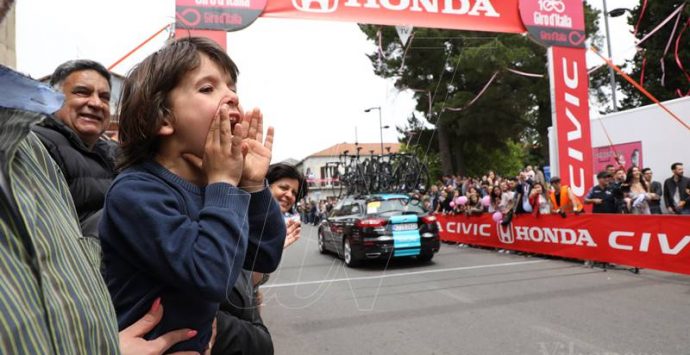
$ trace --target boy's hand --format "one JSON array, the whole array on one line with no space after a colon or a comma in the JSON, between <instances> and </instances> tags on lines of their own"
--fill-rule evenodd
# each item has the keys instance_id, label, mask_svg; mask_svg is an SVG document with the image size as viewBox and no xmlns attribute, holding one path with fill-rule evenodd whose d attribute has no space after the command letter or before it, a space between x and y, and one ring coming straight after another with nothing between
<instances>
[{"instance_id":1,"label":"boy's hand","mask_svg":"<svg viewBox=\"0 0 690 355\"><path fill-rule=\"evenodd\" d=\"M234 186L238 186L243 172L244 162L242 151L242 141L245 137L245 128L241 125L236 124L233 132L228 105L221 105L217 114L212 121L207 137L203 159L197 157L189 154L184 155L184 158L204 172L207 179L207 184L222 182L230 184Z\"/></svg>"},{"instance_id":2,"label":"boy's hand","mask_svg":"<svg viewBox=\"0 0 690 355\"><path fill-rule=\"evenodd\" d=\"M263 116L259 109L254 108L243 116L242 126L247 133L242 143L242 148L245 153L244 167L239 184L240 187L249 192L255 192L264 189L264 180L268 170L272 155L272 148L274 133L273 127L269 127L266 134L265 141L263 134Z\"/></svg>"}]
</instances>

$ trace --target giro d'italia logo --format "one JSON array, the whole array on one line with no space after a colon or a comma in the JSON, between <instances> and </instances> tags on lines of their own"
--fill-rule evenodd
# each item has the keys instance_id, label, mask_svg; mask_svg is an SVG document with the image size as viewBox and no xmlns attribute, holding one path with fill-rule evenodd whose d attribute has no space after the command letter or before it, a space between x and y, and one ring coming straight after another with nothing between
<instances>
[{"instance_id":1,"label":"giro d'italia logo","mask_svg":"<svg viewBox=\"0 0 690 355\"><path fill-rule=\"evenodd\" d=\"M546 12L553 12L562 13L566 10L565 5L562 0L539 0L538 3L541 11Z\"/></svg>"}]
</instances>

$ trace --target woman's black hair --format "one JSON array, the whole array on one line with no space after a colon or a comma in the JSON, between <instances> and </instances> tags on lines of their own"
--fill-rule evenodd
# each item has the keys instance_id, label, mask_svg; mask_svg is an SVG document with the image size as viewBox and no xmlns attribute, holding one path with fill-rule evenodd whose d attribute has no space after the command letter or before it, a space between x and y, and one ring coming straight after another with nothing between
<instances>
[{"instance_id":1,"label":"woman's black hair","mask_svg":"<svg viewBox=\"0 0 690 355\"><path fill-rule=\"evenodd\" d=\"M270 165L268 172L266 176L269 186L270 185L279 180L284 178L288 178L297 180L299 188L297 193L296 200L298 201L308 194L308 188L304 176L293 166L283 163L278 163Z\"/></svg>"},{"instance_id":2,"label":"woman's black hair","mask_svg":"<svg viewBox=\"0 0 690 355\"><path fill-rule=\"evenodd\" d=\"M625 184L630 186L633 182L633 175L634 169L639 169L637 170L641 172L639 167L635 166L631 166L627 171ZM640 176L639 181L640 183L643 187L645 191L649 191L649 188L645 180L642 176Z\"/></svg>"}]
</instances>

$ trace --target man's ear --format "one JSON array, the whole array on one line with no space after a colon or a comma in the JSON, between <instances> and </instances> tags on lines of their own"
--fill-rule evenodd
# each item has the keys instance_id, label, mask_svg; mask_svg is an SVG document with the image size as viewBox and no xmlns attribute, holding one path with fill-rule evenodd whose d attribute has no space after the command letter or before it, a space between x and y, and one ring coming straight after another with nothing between
<instances>
[{"instance_id":1,"label":"man's ear","mask_svg":"<svg viewBox=\"0 0 690 355\"><path fill-rule=\"evenodd\" d=\"M157 133L158 136L171 136L175 131L173 123L172 125L172 120L170 116L166 115L166 116L162 121L161 125Z\"/></svg>"}]
</instances>

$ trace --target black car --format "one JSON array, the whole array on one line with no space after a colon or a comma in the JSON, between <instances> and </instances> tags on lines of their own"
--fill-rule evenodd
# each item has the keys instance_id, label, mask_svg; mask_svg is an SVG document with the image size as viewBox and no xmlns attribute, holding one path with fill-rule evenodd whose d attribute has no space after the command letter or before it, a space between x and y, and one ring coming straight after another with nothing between
<instances>
[{"instance_id":1,"label":"black car","mask_svg":"<svg viewBox=\"0 0 690 355\"><path fill-rule=\"evenodd\" d=\"M347 266L353 267L365 260L412 256L423 262L431 260L440 247L439 230L435 216L429 214L423 207L421 201L402 194L375 194L363 196L350 196L340 200L326 220L319 225L318 236L319 250L322 254L331 251L343 258Z\"/></svg>"}]
</instances>

